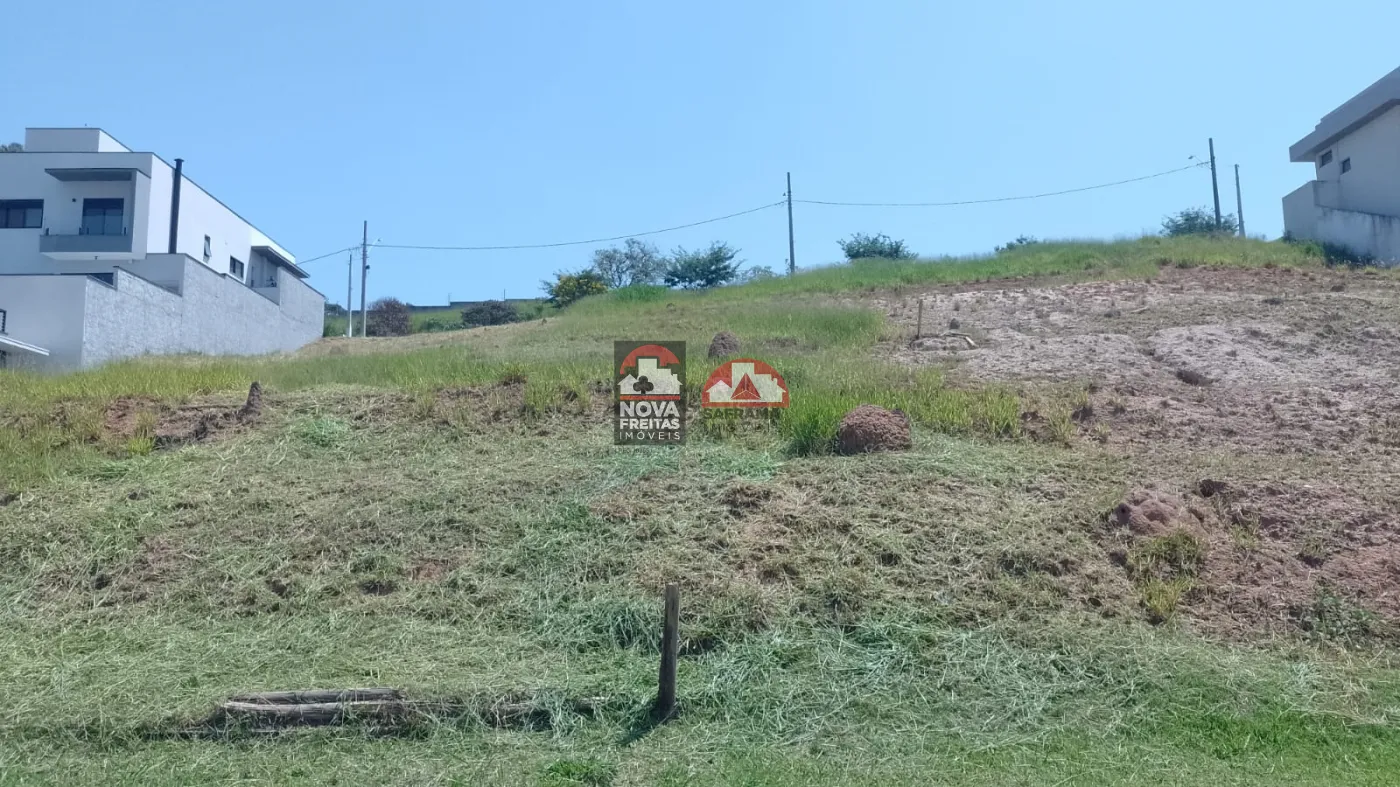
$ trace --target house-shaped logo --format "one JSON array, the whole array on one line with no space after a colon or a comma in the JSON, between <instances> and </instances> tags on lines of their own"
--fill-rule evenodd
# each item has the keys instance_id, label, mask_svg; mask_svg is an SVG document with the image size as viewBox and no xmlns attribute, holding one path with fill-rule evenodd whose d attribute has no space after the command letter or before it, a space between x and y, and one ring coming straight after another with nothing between
<instances>
[{"instance_id":1,"label":"house-shaped logo","mask_svg":"<svg viewBox=\"0 0 1400 787\"><path fill-rule=\"evenodd\" d=\"M733 360L722 365L708 378L702 389L701 407L706 408L784 408L789 406L789 393L784 380L772 367L761 361L746 358Z\"/></svg>"},{"instance_id":2,"label":"house-shaped logo","mask_svg":"<svg viewBox=\"0 0 1400 787\"><path fill-rule=\"evenodd\" d=\"M685 342L643 342L615 341L614 387L615 393L615 443L621 445L677 444L683 441L685 432L684 399L685 371Z\"/></svg>"}]
</instances>

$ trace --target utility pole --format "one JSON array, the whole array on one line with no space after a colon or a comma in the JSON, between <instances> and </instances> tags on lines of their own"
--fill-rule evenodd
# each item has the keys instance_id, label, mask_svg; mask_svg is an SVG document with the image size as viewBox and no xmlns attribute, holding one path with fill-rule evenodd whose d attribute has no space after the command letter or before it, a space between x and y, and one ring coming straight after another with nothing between
<instances>
[{"instance_id":1,"label":"utility pole","mask_svg":"<svg viewBox=\"0 0 1400 787\"><path fill-rule=\"evenodd\" d=\"M1216 162L1213 144L1213 138L1209 138L1209 148L1214 206L1215 224L1217 229L1222 225L1222 219L1217 179Z\"/></svg>"},{"instance_id":2,"label":"utility pole","mask_svg":"<svg viewBox=\"0 0 1400 787\"><path fill-rule=\"evenodd\" d=\"M347 316L346 337L349 338L353 337L354 312L353 299L353 263L354 259L353 248L348 252L347 269L347 295L346 312Z\"/></svg>"},{"instance_id":3,"label":"utility pole","mask_svg":"<svg viewBox=\"0 0 1400 787\"><path fill-rule=\"evenodd\" d=\"M1242 203L1242 195L1240 183L1239 164L1234 165L1237 202L1237 211L1238 231L1239 237L1247 237L1245 230Z\"/></svg>"},{"instance_id":4,"label":"utility pole","mask_svg":"<svg viewBox=\"0 0 1400 787\"><path fill-rule=\"evenodd\" d=\"M788 220L789 240L789 255L788 264L790 277L795 273L795 245L793 219L791 176L790 171L787 174L787 187L786 196Z\"/></svg>"},{"instance_id":5,"label":"utility pole","mask_svg":"<svg viewBox=\"0 0 1400 787\"><path fill-rule=\"evenodd\" d=\"M368 246L367 235L367 219L363 223L363 230L361 252L361 260L362 264L361 271L362 276L361 287L360 311L361 313L361 337L367 336L366 286L368 266L367 259L367 250Z\"/></svg>"}]
</instances>

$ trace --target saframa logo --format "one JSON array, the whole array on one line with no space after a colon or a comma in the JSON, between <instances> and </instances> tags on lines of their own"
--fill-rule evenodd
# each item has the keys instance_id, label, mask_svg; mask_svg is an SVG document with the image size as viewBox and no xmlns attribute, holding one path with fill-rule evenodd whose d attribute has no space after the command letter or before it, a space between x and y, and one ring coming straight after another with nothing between
<instances>
[{"instance_id":1,"label":"saframa logo","mask_svg":"<svg viewBox=\"0 0 1400 787\"><path fill-rule=\"evenodd\" d=\"M615 443L619 445L662 445L683 443L685 431L685 342L651 342L617 341L615 345L614 385L615 397Z\"/></svg>"},{"instance_id":2,"label":"saframa logo","mask_svg":"<svg viewBox=\"0 0 1400 787\"><path fill-rule=\"evenodd\" d=\"M789 394L784 380L772 367L761 361L746 358L733 360L722 365L708 378L702 389L701 408L785 408L789 406Z\"/></svg>"}]
</instances>

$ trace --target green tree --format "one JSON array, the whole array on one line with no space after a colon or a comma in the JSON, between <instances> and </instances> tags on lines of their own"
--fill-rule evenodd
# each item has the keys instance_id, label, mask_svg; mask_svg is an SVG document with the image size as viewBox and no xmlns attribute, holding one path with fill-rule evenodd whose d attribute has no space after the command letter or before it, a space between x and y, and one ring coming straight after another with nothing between
<instances>
[{"instance_id":1,"label":"green tree","mask_svg":"<svg viewBox=\"0 0 1400 787\"><path fill-rule=\"evenodd\" d=\"M547 297L548 302L559 308L567 306L584 297L607 292L608 286L596 271L588 269L575 273L567 273L561 272L556 274L556 281L552 282L546 281L542 282L542 288Z\"/></svg>"},{"instance_id":2,"label":"green tree","mask_svg":"<svg viewBox=\"0 0 1400 787\"><path fill-rule=\"evenodd\" d=\"M663 276L666 286L684 289L709 289L736 279L742 261L735 261L739 250L729 247L727 243L715 241L708 249L692 251L679 247L672 253L670 264Z\"/></svg>"},{"instance_id":3,"label":"green tree","mask_svg":"<svg viewBox=\"0 0 1400 787\"><path fill-rule=\"evenodd\" d=\"M1165 217L1162 222L1163 234L1168 236L1236 234L1238 226L1236 216L1232 214L1224 214L1218 225L1211 211L1205 208L1188 208L1175 214Z\"/></svg>"},{"instance_id":4,"label":"green tree","mask_svg":"<svg viewBox=\"0 0 1400 787\"><path fill-rule=\"evenodd\" d=\"M609 287L614 289L637 284L654 284L661 278L666 266L666 261L655 246L629 237L621 248L617 247L595 250L593 258L592 268Z\"/></svg>"},{"instance_id":5,"label":"green tree","mask_svg":"<svg viewBox=\"0 0 1400 787\"><path fill-rule=\"evenodd\" d=\"M367 334L371 336L402 336L410 334L412 329L410 311L407 304L395 298L389 297L374 301L369 307L367 329Z\"/></svg>"},{"instance_id":6,"label":"green tree","mask_svg":"<svg viewBox=\"0 0 1400 787\"><path fill-rule=\"evenodd\" d=\"M0 144L0 153L24 152L22 144L15 142L12 143Z\"/></svg>"},{"instance_id":7,"label":"green tree","mask_svg":"<svg viewBox=\"0 0 1400 787\"><path fill-rule=\"evenodd\" d=\"M916 258L916 254L905 246L903 240L895 240L883 234L873 235L855 233L849 239L837 241L843 253L849 261L864 259L876 259L903 260Z\"/></svg>"}]
</instances>

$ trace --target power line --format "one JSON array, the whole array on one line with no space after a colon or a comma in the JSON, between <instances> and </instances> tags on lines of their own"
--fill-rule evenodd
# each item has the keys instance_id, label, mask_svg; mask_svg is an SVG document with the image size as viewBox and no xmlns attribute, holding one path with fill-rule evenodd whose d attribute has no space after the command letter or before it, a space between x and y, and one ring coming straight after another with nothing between
<instances>
[{"instance_id":1,"label":"power line","mask_svg":"<svg viewBox=\"0 0 1400 787\"><path fill-rule=\"evenodd\" d=\"M857 207L948 207L1035 199L1094 190L1148 180L1176 173L1208 166L1210 162L1201 162L1196 164L1134 178L1084 187L1030 195L1014 196L985 199L942 202L900 203L843 202L812 200L793 200L798 203L834 206Z\"/></svg>"},{"instance_id":2,"label":"power line","mask_svg":"<svg viewBox=\"0 0 1400 787\"><path fill-rule=\"evenodd\" d=\"M434 251L493 251L542 249L597 244L667 233L718 222L794 203L846 207L947 207L1029 200L1083 192L1149 180L1208 166L1210 161L1203 161L1189 165L1144 176L1089 186L1035 194L972 200L900 203L892 202L847 202L800 199L791 199L786 194L784 200L729 214L665 228L607 237L539 244L472 246L459 246L374 243L376 248ZM298 262L299 266L309 264L359 247L358 243Z\"/></svg>"},{"instance_id":3,"label":"power line","mask_svg":"<svg viewBox=\"0 0 1400 787\"><path fill-rule=\"evenodd\" d=\"M661 229L594 239L538 244L483 246L441 246L390 244L375 244L379 248L419 250L483 251L538 249L585 245L615 241L670 232L722 221L784 205L784 201L773 203L726 215L685 224Z\"/></svg>"},{"instance_id":4,"label":"power line","mask_svg":"<svg viewBox=\"0 0 1400 787\"><path fill-rule=\"evenodd\" d=\"M356 244L317 256L309 259L296 261L298 266L303 265L333 256L343 252L351 251L360 247Z\"/></svg>"}]
</instances>

